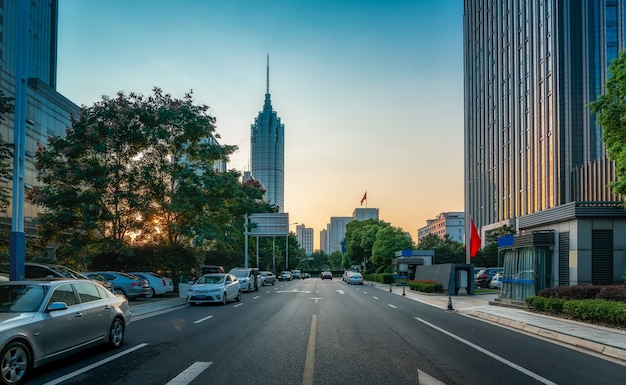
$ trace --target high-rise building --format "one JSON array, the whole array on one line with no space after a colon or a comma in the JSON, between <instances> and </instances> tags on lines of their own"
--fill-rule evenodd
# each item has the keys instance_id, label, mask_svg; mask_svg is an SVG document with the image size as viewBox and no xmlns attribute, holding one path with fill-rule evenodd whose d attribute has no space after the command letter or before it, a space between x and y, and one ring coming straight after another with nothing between
<instances>
[{"instance_id":1,"label":"high-rise building","mask_svg":"<svg viewBox=\"0 0 626 385\"><path fill-rule=\"evenodd\" d=\"M336 251L344 252L345 250L344 240L346 231L346 227L349 222L353 221L353 217L331 217L330 222L327 226L327 246L326 253L330 254Z\"/></svg>"},{"instance_id":2,"label":"high-rise building","mask_svg":"<svg viewBox=\"0 0 626 385\"><path fill-rule=\"evenodd\" d=\"M465 144L465 178L466 234L472 218L484 239L486 233L504 225L511 226L517 234L502 240L501 248L505 253L505 275L527 281L526 287L504 285L502 295L524 297L546 286L611 283L619 280L626 267L626 261L621 255L626 248L626 239L617 235L626 233L626 218L620 197L612 192L607 183L615 179L614 164L608 159L601 137L601 130L587 106L603 91L609 63L625 45L625 0L597 1L553 0L465 0L464 5ZM511 266L520 261L516 271L507 270L507 262Z\"/></svg>"},{"instance_id":3,"label":"high-rise building","mask_svg":"<svg viewBox=\"0 0 626 385\"><path fill-rule=\"evenodd\" d=\"M377 208L355 208L353 212L353 219L359 221L366 220L370 219L379 220L379 209Z\"/></svg>"},{"instance_id":4,"label":"high-rise building","mask_svg":"<svg viewBox=\"0 0 626 385\"><path fill-rule=\"evenodd\" d=\"M319 247L320 251L325 252L323 253L328 253L328 230L326 229L322 229L319 234L320 234L320 245Z\"/></svg>"},{"instance_id":5,"label":"high-rise building","mask_svg":"<svg viewBox=\"0 0 626 385\"><path fill-rule=\"evenodd\" d=\"M79 112L79 107L60 94L56 90L57 64L58 0L33 0L25 2L28 22L26 36L28 46L27 77L25 162L24 169L24 186L26 191L37 184L34 158L38 144L46 144L50 136L64 136L66 128L71 125L70 114ZM18 26L18 1L0 1L0 75L0 89L8 97L15 97L18 57L16 44L20 30ZM27 235L35 233L36 219L40 210L27 200L24 204L24 230ZM0 133L5 141L13 142L15 128L13 114L0 121ZM12 181L0 181L0 188L12 189ZM0 216L10 223L3 211ZM11 213L10 207L6 212Z\"/></svg>"},{"instance_id":6,"label":"high-rise building","mask_svg":"<svg viewBox=\"0 0 626 385\"><path fill-rule=\"evenodd\" d=\"M444 212L446 213L441 213L434 219L428 219L426 225L418 230L418 242L429 234L434 234L443 239L447 235L454 241L464 243L465 241L465 212Z\"/></svg>"},{"instance_id":7,"label":"high-rise building","mask_svg":"<svg viewBox=\"0 0 626 385\"><path fill-rule=\"evenodd\" d=\"M313 232L313 228L308 228L303 224L299 224L301 225L296 226L296 237L301 248L305 250L306 255L310 256L313 252L314 236Z\"/></svg>"},{"instance_id":8,"label":"high-rise building","mask_svg":"<svg viewBox=\"0 0 626 385\"><path fill-rule=\"evenodd\" d=\"M265 102L262 110L255 119L254 123L251 127L251 173L253 178L261 183L265 189L265 198L268 203L278 207L278 212L284 212L284 126L277 114L273 109L271 103L269 89L269 55L267 58L267 73Z\"/></svg>"}]
</instances>

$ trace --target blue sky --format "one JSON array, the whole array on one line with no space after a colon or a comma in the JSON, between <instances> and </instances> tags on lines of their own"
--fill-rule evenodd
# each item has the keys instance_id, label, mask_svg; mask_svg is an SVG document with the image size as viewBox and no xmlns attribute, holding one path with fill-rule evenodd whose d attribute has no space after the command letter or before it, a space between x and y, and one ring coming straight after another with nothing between
<instances>
[{"instance_id":1,"label":"blue sky","mask_svg":"<svg viewBox=\"0 0 626 385\"><path fill-rule=\"evenodd\" d=\"M266 56L270 55L270 91L272 104L285 126L285 208L291 220L315 229L315 248L319 247L319 231L325 228L331 216L351 216L367 189L367 206L380 208L380 219L417 236L417 229L441 212L463 211L463 95L462 0L315 1L241 0L131 0L60 0L57 91L79 105L91 105L105 95L113 95L120 91L148 94L155 85L178 98L191 89L196 102L210 106L222 143L239 146L228 166L241 171L249 169L250 127L263 105L266 83Z\"/></svg>"}]
</instances>

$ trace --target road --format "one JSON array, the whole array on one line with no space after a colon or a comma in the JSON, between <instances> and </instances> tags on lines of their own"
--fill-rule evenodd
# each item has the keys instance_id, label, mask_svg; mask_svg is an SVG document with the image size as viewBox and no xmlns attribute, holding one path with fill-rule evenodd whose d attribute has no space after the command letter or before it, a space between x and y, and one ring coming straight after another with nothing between
<instances>
[{"instance_id":1,"label":"road","mask_svg":"<svg viewBox=\"0 0 626 385\"><path fill-rule=\"evenodd\" d=\"M436 308L367 286L350 286L337 279L331 281L313 278L302 281L277 282L275 286L264 286L257 292L243 294L241 303L187 307L135 321L128 328L124 347L115 351L99 348L38 369L29 384L153 384L157 385L234 384L316 385L353 383L364 384L419 384L423 385L482 384L613 384L626 373L625 365L445 310Z\"/></svg>"}]
</instances>

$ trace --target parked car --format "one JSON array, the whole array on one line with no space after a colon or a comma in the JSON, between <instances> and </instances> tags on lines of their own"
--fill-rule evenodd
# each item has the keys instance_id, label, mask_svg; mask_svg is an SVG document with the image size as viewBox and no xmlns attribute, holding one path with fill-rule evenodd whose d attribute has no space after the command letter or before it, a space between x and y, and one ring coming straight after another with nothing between
<instances>
[{"instance_id":1,"label":"parked car","mask_svg":"<svg viewBox=\"0 0 626 385\"><path fill-rule=\"evenodd\" d=\"M260 271L259 274L259 280L261 284L261 286L268 285L274 285L276 280L276 278L272 272L266 271Z\"/></svg>"},{"instance_id":2,"label":"parked car","mask_svg":"<svg viewBox=\"0 0 626 385\"><path fill-rule=\"evenodd\" d=\"M112 289L113 293L122 295L129 299L143 298L151 294L151 290L149 282L147 280L132 276L121 272L107 271L98 271L96 272L84 272L83 274L88 277L92 277L95 275L99 275L103 277L112 284Z\"/></svg>"},{"instance_id":3,"label":"parked car","mask_svg":"<svg viewBox=\"0 0 626 385\"><path fill-rule=\"evenodd\" d=\"M214 273L225 273L225 269L221 266L213 265L204 265L202 266L201 267L201 273L202 275Z\"/></svg>"},{"instance_id":4,"label":"parked car","mask_svg":"<svg viewBox=\"0 0 626 385\"><path fill-rule=\"evenodd\" d=\"M291 270L292 275L292 279L300 279L301 277L301 271L296 269L295 270Z\"/></svg>"},{"instance_id":5,"label":"parked car","mask_svg":"<svg viewBox=\"0 0 626 385\"><path fill-rule=\"evenodd\" d=\"M249 268L237 267L231 269L228 273L236 276L239 282L242 291L248 292L257 291L259 290L259 283L258 276L259 270L255 268Z\"/></svg>"},{"instance_id":6,"label":"parked car","mask_svg":"<svg viewBox=\"0 0 626 385\"><path fill-rule=\"evenodd\" d=\"M346 276L344 281L349 284L356 284L363 285L363 277L361 273L352 271L348 272L347 276Z\"/></svg>"},{"instance_id":7,"label":"parked car","mask_svg":"<svg viewBox=\"0 0 626 385\"><path fill-rule=\"evenodd\" d=\"M174 292L174 287L173 282L171 279L152 272L130 272L128 274L148 281L152 292L145 297L150 298L156 296L161 296L165 294Z\"/></svg>"},{"instance_id":8,"label":"parked car","mask_svg":"<svg viewBox=\"0 0 626 385\"><path fill-rule=\"evenodd\" d=\"M496 273L501 272L504 270L501 268L489 268L487 269L481 270L475 280L475 286L478 286L482 288L488 288L491 280Z\"/></svg>"},{"instance_id":9,"label":"parked car","mask_svg":"<svg viewBox=\"0 0 626 385\"><path fill-rule=\"evenodd\" d=\"M495 289L500 289L502 284L501 280L503 273L501 272L499 272L494 275L489 284L489 287Z\"/></svg>"},{"instance_id":10,"label":"parked car","mask_svg":"<svg viewBox=\"0 0 626 385\"><path fill-rule=\"evenodd\" d=\"M332 280L333 278L332 272L328 271L323 271L322 273L321 271L320 277L322 280L327 279L328 279Z\"/></svg>"},{"instance_id":11,"label":"parked car","mask_svg":"<svg viewBox=\"0 0 626 385\"><path fill-rule=\"evenodd\" d=\"M302 274L302 279L310 278L311 277L310 273L305 272L303 273Z\"/></svg>"},{"instance_id":12,"label":"parked car","mask_svg":"<svg viewBox=\"0 0 626 385\"><path fill-rule=\"evenodd\" d=\"M58 359L99 344L107 344L113 348L119 348L123 342L126 328L131 320L130 308L127 300L108 291L99 284L87 279L54 279L50 280L31 280L4 282L0 283L0 376L4 384L22 384L27 381L32 369Z\"/></svg>"},{"instance_id":13,"label":"parked car","mask_svg":"<svg viewBox=\"0 0 626 385\"><path fill-rule=\"evenodd\" d=\"M289 271L282 271L279 277L279 280L282 281L291 281L292 279L292 273Z\"/></svg>"},{"instance_id":14,"label":"parked car","mask_svg":"<svg viewBox=\"0 0 626 385\"><path fill-rule=\"evenodd\" d=\"M45 264L41 263L25 262L24 269L25 267L25 279L54 278L90 279L95 280L109 290L112 290L112 285L107 281L97 277L88 277L67 267L56 264Z\"/></svg>"},{"instance_id":15,"label":"parked car","mask_svg":"<svg viewBox=\"0 0 626 385\"><path fill-rule=\"evenodd\" d=\"M222 273L214 273L201 276L194 284L189 287L187 294L187 302L192 306L199 303L220 303L224 305L230 300L241 301L241 291L240 283L235 275Z\"/></svg>"}]
</instances>

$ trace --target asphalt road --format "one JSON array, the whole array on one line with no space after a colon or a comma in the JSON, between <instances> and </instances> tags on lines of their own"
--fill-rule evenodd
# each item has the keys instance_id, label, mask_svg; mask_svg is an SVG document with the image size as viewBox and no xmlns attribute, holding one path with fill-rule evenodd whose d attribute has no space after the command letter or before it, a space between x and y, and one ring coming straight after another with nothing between
<instances>
[{"instance_id":1,"label":"asphalt road","mask_svg":"<svg viewBox=\"0 0 626 385\"><path fill-rule=\"evenodd\" d=\"M266 286L257 292L243 294L241 303L232 302L224 306L214 305L188 306L133 322L128 328L124 347L115 351L99 348L41 368L28 384L139 384L143 385L230 384L320 385L325 384L419 384L423 385L452 384L615 384L626 372L624 364L608 360L428 305L366 286L349 286L337 279L331 281L313 278L302 281L277 282L275 286Z\"/></svg>"}]
</instances>

